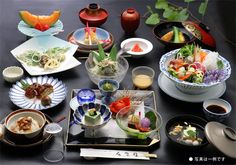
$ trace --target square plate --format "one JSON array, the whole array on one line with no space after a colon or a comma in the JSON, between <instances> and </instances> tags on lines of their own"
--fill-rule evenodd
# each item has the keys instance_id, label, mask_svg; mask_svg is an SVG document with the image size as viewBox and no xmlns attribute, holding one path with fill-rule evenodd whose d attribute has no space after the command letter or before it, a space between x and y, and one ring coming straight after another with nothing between
<instances>
[{"instance_id":1,"label":"square plate","mask_svg":"<svg viewBox=\"0 0 236 165\"><path fill-rule=\"evenodd\" d=\"M17 47L11 51L13 55L22 65L29 74L33 76L50 74L55 73L61 72L75 67L81 64L80 62L76 60L73 56L79 46L72 44L71 43L58 38L53 36L39 36L30 39ZM38 67L40 66L31 66L27 65L23 62L22 62L17 59L17 56L23 53L28 50L35 50L41 52L45 51L50 48L54 48L52 47L69 47L69 50L65 53L66 59L62 62L61 63L59 67L52 70L43 70L45 69Z\"/></svg>"},{"instance_id":2,"label":"square plate","mask_svg":"<svg viewBox=\"0 0 236 165\"><path fill-rule=\"evenodd\" d=\"M159 132L157 132L151 136L146 139L135 139L121 134L125 133L121 130L116 130L120 128L116 125L116 120L112 119L108 122L106 126L103 127L98 130L96 135L98 137L92 138L88 137L84 134L84 130L82 129L80 125L74 125L70 126L70 123L74 122L73 121L73 114L74 110L71 109L69 112L68 125L66 137L66 146L70 149L74 149L82 147L103 148L131 148L144 149L148 149L155 146L159 144L160 140L160 136ZM129 90L128 92L133 96L138 97L144 97L144 105L152 108L157 111L154 91ZM96 95L96 99L100 100L101 99L101 95L99 91L100 90L94 90L94 91ZM115 96L115 97L119 97L124 94L125 90L118 90L118 91ZM73 89L72 92L72 96L70 97L74 98L79 89ZM118 132L121 131L118 136L117 132ZM112 127L112 129L109 128Z\"/></svg>"}]
</instances>

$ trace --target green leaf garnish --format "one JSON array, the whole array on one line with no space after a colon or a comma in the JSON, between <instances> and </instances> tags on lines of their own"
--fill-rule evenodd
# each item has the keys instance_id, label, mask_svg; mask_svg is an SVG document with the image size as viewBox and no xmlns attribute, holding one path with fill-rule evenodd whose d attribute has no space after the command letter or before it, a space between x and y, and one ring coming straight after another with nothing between
<instances>
[{"instance_id":1,"label":"green leaf garnish","mask_svg":"<svg viewBox=\"0 0 236 165\"><path fill-rule=\"evenodd\" d=\"M116 61L117 59L116 60L117 56L117 49L115 45L114 44L110 52L109 57L110 57L112 61Z\"/></svg>"},{"instance_id":2,"label":"green leaf garnish","mask_svg":"<svg viewBox=\"0 0 236 165\"><path fill-rule=\"evenodd\" d=\"M168 2L165 0L157 0L156 5L155 3L155 8L158 9L164 9L168 8Z\"/></svg>"},{"instance_id":3,"label":"green leaf garnish","mask_svg":"<svg viewBox=\"0 0 236 165\"><path fill-rule=\"evenodd\" d=\"M200 15L204 16L207 8L208 2L208 0L205 0L205 2L202 2L200 5L198 10L199 14L202 14Z\"/></svg>"},{"instance_id":4,"label":"green leaf garnish","mask_svg":"<svg viewBox=\"0 0 236 165\"><path fill-rule=\"evenodd\" d=\"M106 58L106 55L102 46L99 42L98 44L98 48L99 56L100 56L102 60Z\"/></svg>"},{"instance_id":5,"label":"green leaf garnish","mask_svg":"<svg viewBox=\"0 0 236 165\"><path fill-rule=\"evenodd\" d=\"M223 69L224 65L222 61L220 59L219 61L218 59L217 64L218 69Z\"/></svg>"},{"instance_id":6,"label":"green leaf garnish","mask_svg":"<svg viewBox=\"0 0 236 165\"><path fill-rule=\"evenodd\" d=\"M94 51L91 52L91 53L94 58L95 56L95 58L97 62L101 62L103 60L101 56L100 56L98 52Z\"/></svg>"},{"instance_id":7,"label":"green leaf garnish","mask_svg":"<svg viewBox=\"0 0 236 165\"><path fill-rule=\"evenodd\" d=\"M145 116L146 117L149 119L151 124L150 123L150 128L153 129L157 128L156 127L156 124L157 118L155 114L153 113L155 112L150 111L146 113Z\"/></svg>"},{"instance_id":8,"label":"green leaf garnish","mask_svg":"<svg viewBox=\"0 0 236 165\"><path fill-rule=\"evenodd\" d=\"M22 79L20 82L22 86L21 88L24 90L30 86L26 81L25 83Z\"/></svg>"},{"instance_id":9,"label":"green leaf garnish","mask_svg":"<svg viewBox=\"0 0 236 165\"><path fill-rule=\"evenodd\" d=\"M160 19L158 13L154 13L150 15L145 22L146 24L151 25L155 25L159 23L160 21Z\"/></svg>"},{"instance_id":10,"label":"green leaf garnish","mask_svg":"<svg viewBox=\"0 0 236 165\"><path fill-rule=\"evenodd\" d=\"M194 138L196 137L196 132L192 130L188 130L187 133L189 137Z\"/></svg>"}]
</instances>

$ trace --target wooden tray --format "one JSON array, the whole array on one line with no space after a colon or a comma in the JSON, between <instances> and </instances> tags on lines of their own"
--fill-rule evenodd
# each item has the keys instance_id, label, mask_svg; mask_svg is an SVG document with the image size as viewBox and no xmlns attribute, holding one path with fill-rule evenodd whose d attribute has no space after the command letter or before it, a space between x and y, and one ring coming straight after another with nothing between
<instances>
[{"instance_id":1,"label":"wooden tray","mask_svg":"<svg viewBox=\"0 0 236 165\"><path fill-rule=\"evenodd\" d=\"M114 42L114 38L112 34L110 33L109 32L110 36L110 40L111 39L109 43L108 43L103 46L104 50L104 51L108 51L113 46ZM92 51L96 51L99 49L89 49L78 47L77 51L81 53L88 54ZM67 41L69 42L77 45L75 41L74 40L72 34L73 36L74 31L73 31L67 35Z\"/></svg>"},{"instance_id":2,"label":"wooden tray","mask_svg":"<svg viewBox=\"0 0 236 165\"><path fill-rule=\"evenodd\" d=\"M70 124L73 120L73 112L72 108L69 112L68 116L68 123L66 137L65 143L68 149L76 149L81 147L100 148L126 148L139 149L148 150L154 147L159 144L160 140L160 136L159 132L156 132L152 137L148 137L148 138L144 140L140 139L126 138L104 137L92 138L88 138L84 136L84 131L81 127L80 125L75 125L75 128L73 125L74 129L70 128ZM133 90L129 90L129 92L136 93L140 95L145 96L144 103L145 106L148 106L156 110L156 104L154 91ZM79 89L73 89L71 95L72 98L75 98L76 94L77 93ZM100 90L94 90L96 94L96 99L101 99L101 95L99 91ZM117 94L115 95L118 97L122 94L123 90L118 90ZM113 120L115 119L110 119Z\"/></svg>"}]
</instances>

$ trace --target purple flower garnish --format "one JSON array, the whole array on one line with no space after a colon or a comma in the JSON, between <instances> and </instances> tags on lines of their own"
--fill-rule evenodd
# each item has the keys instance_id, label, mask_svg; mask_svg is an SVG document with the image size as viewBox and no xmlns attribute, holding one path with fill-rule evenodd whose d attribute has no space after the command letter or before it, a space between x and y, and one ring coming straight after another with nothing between
<instances>
[{"instance_id":1,"label":"purple flower garnish","mask_svg":"<svg viewBox=\"0 0 236 165\"><path fill-rule=\"evenodd\" d=\"M226 76L226 72L223 70L210 70L212 71L207 71L204 76L204 83L208 84L213 83L220 82L224 80Z\"/></svg>"}]
</instances>

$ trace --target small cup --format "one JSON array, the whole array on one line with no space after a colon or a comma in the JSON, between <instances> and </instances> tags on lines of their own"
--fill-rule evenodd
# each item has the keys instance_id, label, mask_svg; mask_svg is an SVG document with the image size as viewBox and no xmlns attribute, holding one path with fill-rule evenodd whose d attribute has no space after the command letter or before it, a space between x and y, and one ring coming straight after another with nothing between
<instances>
[{"instance_id":1,"label":"small cup","mask_svg":"<svg viewBox=\"0 0 236 165\"><path fill-rule=\"evenodd\" d=\"M155 72L152 68L145 66L141 66L134 68L132 71L132 78L134 86L135 86L140 89L146 89L152 85L154 76L155 76Z\"/></svg>"},{"instance_id":2,"label":"small cup","mask_svg":"<svg viewBox=\"0 0 236 165\"><path fill-rule=\"evenodd\" d=\"M21 79L24 73L23 69L21 67L15 66L12 66L5 68L2 73L2 74L4 78L7 82L13 83Z\"/></svg>"},{"instance_id":3,"label":"small cup","mask_svg":"<svg viewBox=\"0 0 236 165\"><path fill-rule=\"evenodd\" d=\"M64 143L63 129L59 124L55 123L50 123L45 126L44 131L45 134L50 134L54 136L54 140L53 140L52 144L43 143L43 148L44 152L43 157L47 162L51 162L53 163L60 162L64 157L64 148L65 150Z\"/></svg>"},{"instance_id":4,"label":"small cup","mask_svg":"<svg viewBox=\"0 0 236 165\"><path fill-rule=\"evenodd\" d=\"M95 102L96 96L94 91L90 89L81 89L77 94L77 99L79 104L82 105L86 103Z\"/></svg>"},{"instance_id":5,"label":"small cup","mask_svg":"<svg viewBox=\"0 0 236 165\"><path fill-rule=\"evenodd\" d=\"M228 118L231 112L232 107L231 106L228 102L222 99L209 99L211 100L207 100L203 102L203 110L206 117L209 121L217 121L221 122L225 120L227 118ZM213 111L214 110L209 110L209 106L213 106L212 109L214 108L215 105L215 110ZM220 107L223 109L219 109L219 107ZM218 107L216 106L220 106Z\"/></svg>"},{"instance_id":6,"label":"small cup","mask_svg":"<svg viewBox=\"0 0 236 165\"><path fill-rule=\"evenodd\" d=\"M102 103L108 105L112 102L113 102L115 98L113 97L116 93L119 88L119 82L115 80L111 79L102 79L104 80L100 80L98 84L98 87L102 95ZM103 85L107 84L105 83L108 83L112 85L112 90L105 90L103 87Z\"/></svg>"}]
</instances>

